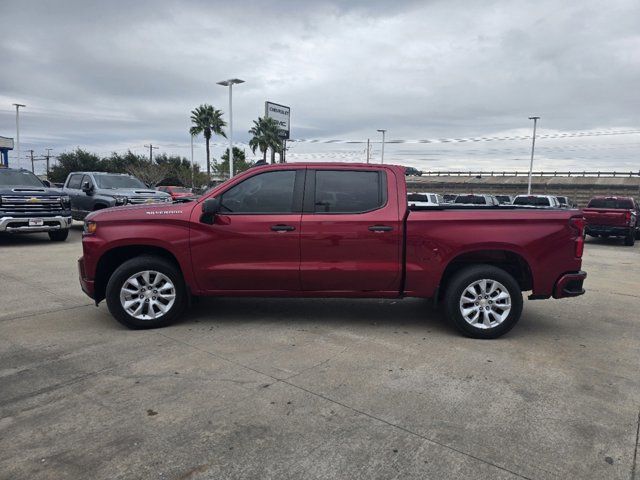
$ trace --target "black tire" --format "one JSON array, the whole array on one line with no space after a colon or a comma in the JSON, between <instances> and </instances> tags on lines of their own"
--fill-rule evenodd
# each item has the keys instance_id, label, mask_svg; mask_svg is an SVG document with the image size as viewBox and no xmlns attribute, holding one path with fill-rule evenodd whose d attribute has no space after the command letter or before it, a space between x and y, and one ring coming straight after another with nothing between
<instances>
[{"instance_id":1,"label":"black tire","mask_svg":"<svg viewBox=\"0 0 640 480\"><path fill-rule=\"evenodd\" d=\"M514 278L504 270L490 265L474 265L465 268L456 273L447 284L445 292L444 302L447 316L454 326L466 336L479 339L491 339L500 337L512 329L521 317L523 305L522 295L520 287ZM511 298L511 309L504 320L492 327L486 328L480 328L472 325L465 320L460 309L460 300L466 289L477 281L484 279L496 281L504 286Z\"/></svg>"},{"instance_id":2,"label":"black tire","mask_svg":"<svg viewBox=\"0 0 640 480\"><path fill-rule=\"evenodd\" d=\"M636 237L634 232L632 231L630 231L624 239L624 242L625 246L634 246Z\"/></svg>"},{"instance_id":3,"label":"black tire","mask_svg":"<svg viewBox=\"0 0 640 480\"><path fill-rule=\"evenodd\" d=\"M69 233L69 229L64 229L62 230L57 230L48 232L48 235L51 241L57 241L61 242L66 240L68 237Z\"/></svg>"},{"instance_id":4,"label":"black tire","mask_svg":"<svg viewBox=\"0 0 640 480\"><path fill-rule=\"evenodd\" d=\"M109 279L106 289L106 300L109 311L119 322L131 329L144 329L164 327L172 323L180 316L187 304L187 293L181 272L173 263L161 257L144 255L129 260L120 265L113 273ZM175 293L175 301L168 311L158 318L152 319L138 319L131 315L125 310L120 301L120 291L127 280L136 273L149 270L159 272L168 277L173 284Z\"/></svg>"},{"instance_id":5,"label":"black tire","mask_svg":"<svg viewBox=\"0 0 640 480\"><path fill-rule=\"evenodd\" d=\"M640 240L640 228L635 231L635 238L636 240Z\"/></svg>"}]
</instances>

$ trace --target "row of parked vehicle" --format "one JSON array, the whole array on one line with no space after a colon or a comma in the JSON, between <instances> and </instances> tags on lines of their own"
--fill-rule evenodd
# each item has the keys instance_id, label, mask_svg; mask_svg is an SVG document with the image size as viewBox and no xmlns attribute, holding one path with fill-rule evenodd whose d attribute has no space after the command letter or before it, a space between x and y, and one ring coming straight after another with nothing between
<instances>
[{"instance_id":1,"label":"row of parked vehicle","mask_svg":"<svg viewBox=\"0 0 640 480\"><path fill-rule=\"evenodd\" d=\"M0 168L0 233L25 233L46 232L52 241L63 241L67 239L73 219L82 221L90 212L116 206L143 204L168 203L175 201L183 201L195 198L190 189L173 186L161 186L156 189L147 187L142 181L132 175L100 172L71 172L62 186L53 188L31 172L23 169Z\"/></svg>"},{"instance_id":2,"label":"row of parked vehicle","mask_svg":"<svg viewBox=\"0 0 640 480\"><path fill-rule=\"evenodd\" d=\"M626 246L633 246L636 239L640 240L640 208L638 202L632 197L600 196L591 199L582 211L586 222L585 235L604 238L613 237L623 238ZM544 208L548 209L567 208L578 208L573 200L566 196L536 195L520 195L513 197L506 195L479 194L443 195L432 193L413 192L407 195L409 206L414 208L431 207L450 204L465 205L506 206L516 206L526 208Z\"/></svg>"}]
</instances>

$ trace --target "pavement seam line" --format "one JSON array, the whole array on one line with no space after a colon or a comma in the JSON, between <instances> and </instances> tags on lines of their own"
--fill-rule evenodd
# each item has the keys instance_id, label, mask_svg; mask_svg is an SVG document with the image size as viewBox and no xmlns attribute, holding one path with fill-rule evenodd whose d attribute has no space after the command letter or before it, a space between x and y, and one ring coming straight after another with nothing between
<instances>
[{"instance_id":1,"label":"pavement seam line","mask_svg":"<svg viewBox=\"0 0 640 480\"><path fill-rule=\"evenodd\" d=\"M76 305L69 307L63 307L58 309L48 310L26 314L24 315L20 315L16 317L12 317L0 318L0 322L16 320L21 319L28 318L40 315L44 315L54 313L71 310L84 307L90 306L94 305L91 303L82 304Z\"/></svg>"},{"instance_id":2,"label":"pavement seam line","mask_svg":"<svg viewBox=\"0 0 640 480\"><path fill-rule=\"evenodd\" d=\"M634 453L633 457L631 475L631 480L636 480L637 466L638 452L640 441L640 409L638 413L637 423L635 443Z\"/></svg>"},{"instance_id":3,"label":"pavement seam line","mask_svg":"<svg viewBox=\"0 0 640 480\"><path fill-rule=\"evenodd\" d=\"M264 372L221 355L191 344L183 340L180 340L160 332L153 332L159 335L232 364L270 378L276 382L280 382L302 391L340 406L371 419L400 430L408 434L419 438L430 443L457 453L516 476L517 477L526 480L534 480L531 478L464 451L457 448L433 439L402 426L368 413L316 392L288 381L287 379L281 379Z\"/></svg>"}]
</instances>

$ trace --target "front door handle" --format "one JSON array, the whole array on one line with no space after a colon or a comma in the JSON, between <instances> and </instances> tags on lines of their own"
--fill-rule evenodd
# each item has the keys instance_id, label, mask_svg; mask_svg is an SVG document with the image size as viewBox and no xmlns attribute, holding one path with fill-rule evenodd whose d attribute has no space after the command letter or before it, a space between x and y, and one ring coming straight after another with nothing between
<instances>
[{"instance_id":1,"label":"front door handle","mask_svg":"<svg viewBox=\"0 0 640 480\"><path fill-rule=\"evenodd\" d=\"M381 232L392 231L393 227L392 226L384 225L375 225L367 227L369 230L375 232Z\"/></svg>"},{"instance_id":2,"label":"front door handle","mask_svg":"<svg viewBox=\"0 0 640 480\"><path fill-rule=\"evenodd\" d=\"M271 228L272 231L281 232L292 231L296 230L294 226L281 224L276 224L278 225L272 225Z\"/></svg>"}]
</instances>

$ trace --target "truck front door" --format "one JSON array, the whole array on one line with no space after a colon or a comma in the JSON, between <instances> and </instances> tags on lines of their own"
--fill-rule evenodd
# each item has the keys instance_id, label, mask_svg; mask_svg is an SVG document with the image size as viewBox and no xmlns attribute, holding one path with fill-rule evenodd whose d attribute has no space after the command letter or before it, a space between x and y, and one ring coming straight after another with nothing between
<instances>
[{"instance_id":1,"label":"truck front door","mask_svg":"<svg viewBox=\"0 0 640 480\"><path fill-rule=\"evenodd\" d=\"M200 221L201 208L194 209L190 242L194 272L200 288L213 292L266 292L291 292L300 290L300 227L305 168L293 169L259 172L230 187L219 195L221 210L214 218L214 223L210 225Z\"/></svg>"},{"instance_id":2,"label":"truck front door","mask_svg":"<svg viewBox=\"0 0 640 480\"><path fill-rule=\"evenodd\" d=\"M402 223L399 212L395 178L393 173L385 169L350 169L346 168L308 169L304 198L304 207L301 226L301 281L303 291L347 292L351 294L361 292L397 292L400 288Z\"/></svg>"}]
</instances>

